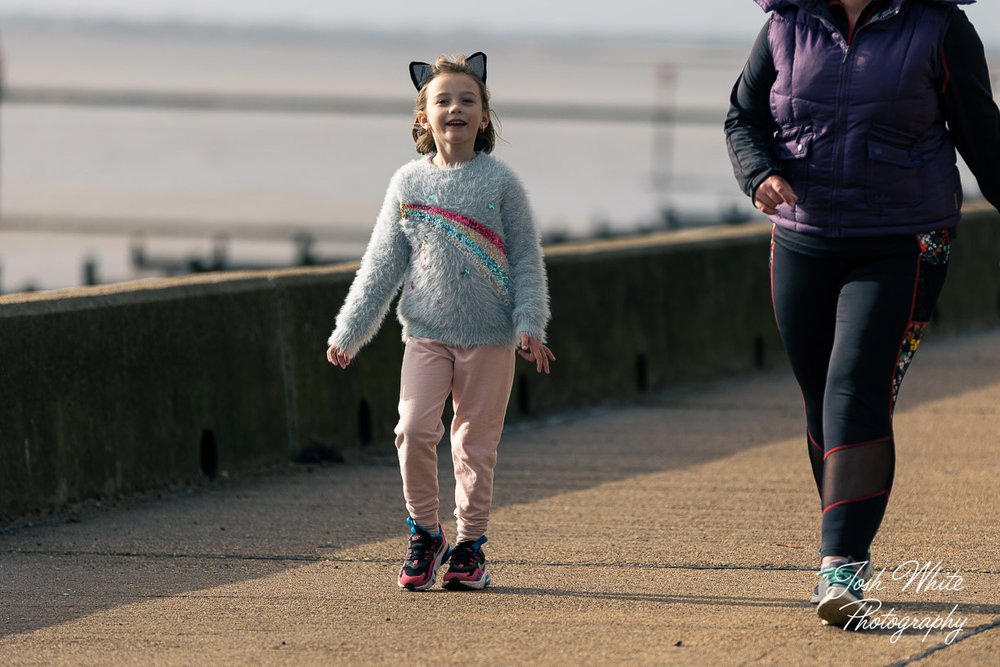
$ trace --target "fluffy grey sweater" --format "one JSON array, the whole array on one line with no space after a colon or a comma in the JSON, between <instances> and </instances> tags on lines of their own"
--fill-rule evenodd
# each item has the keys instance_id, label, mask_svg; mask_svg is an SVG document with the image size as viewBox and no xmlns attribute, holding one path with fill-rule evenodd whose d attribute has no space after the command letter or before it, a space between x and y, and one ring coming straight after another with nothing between
<instances>
[{"instance_id":1,"label":"fluffy grey sweater","mask_svg":"<svg viewBox=\"0 0 1000 667\"><path fill-rule=\"evenodd\" d=\"M453 168L438 168L426 156L403 165L392 177L372 235L328 343L342 348L351 359L376 334L395 294L403 287L397 310L405 341L410 336L430 338L460 347L483 345L514 345L522 332L543 340L550 315L546 277L538 235L524 189L510 168L488 154L480 153L470 161Z\"/></svg>"}]
</instances>

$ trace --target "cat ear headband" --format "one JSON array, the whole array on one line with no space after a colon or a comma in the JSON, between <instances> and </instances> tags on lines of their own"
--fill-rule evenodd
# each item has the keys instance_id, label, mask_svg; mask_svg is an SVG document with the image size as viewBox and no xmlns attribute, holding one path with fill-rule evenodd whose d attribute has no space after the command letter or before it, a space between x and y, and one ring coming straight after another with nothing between
<instances>
[{"instance_id":1,"label":"cat ear headband","mask_svg":"<svg viewBox=\"0 0 1000 667\"><path fill-rule=\"evenodd\" d=\"M433 73L433 68L430 64L418 61L414 61L409 63L409 71L412 82L419 92ZM486 67L487 57L485 53L478 51L466 58L466 64L474 75L480 79L484 84L486 83L487 73Z\"/></svg>"}]
</instances>

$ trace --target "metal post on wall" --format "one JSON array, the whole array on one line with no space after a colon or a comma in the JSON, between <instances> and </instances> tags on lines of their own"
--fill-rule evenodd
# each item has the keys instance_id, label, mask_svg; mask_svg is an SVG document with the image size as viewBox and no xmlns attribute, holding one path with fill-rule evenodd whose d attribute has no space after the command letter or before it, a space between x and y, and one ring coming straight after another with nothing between
<instances>
[{"instance_id":1,"label":"metal post on wall","mask_svg":"<svg viewBox=\"0 0 1000 667\"><path fill-rule=\"evenodd\" d=\"M658 194L658 202L662 223L668 228L676 226L675 213L673 206L672 192L675 184L673 171L676 112L677 67L672 63L664 62L657 67L655 86L655 113L653 128L652 180L654 189Z\"/></svg>"},{"instance_id":2,"label":"metal post on wall","mask_svg":"<svg viewBox=\"0 0 1000 667\"><path fill-rule=\"evenodd\" d=\"M98 285L100 282L98 275L98 267L96 258L89 256L84 261L82 275L84 285L91 286Z\"/></svg>"}]
</instances>

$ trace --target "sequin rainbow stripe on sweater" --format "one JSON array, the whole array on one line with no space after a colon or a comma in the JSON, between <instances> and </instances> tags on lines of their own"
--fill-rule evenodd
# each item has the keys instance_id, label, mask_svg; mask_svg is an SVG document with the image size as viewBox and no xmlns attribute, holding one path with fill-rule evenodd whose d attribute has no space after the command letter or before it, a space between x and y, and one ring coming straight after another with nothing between
<instances>
[{"instance_id":1,"label":"sequin rainbow stripe on sweater","mask_svg":"<svg viewBox=\"0 0 1000 667\"><path fill-rule=\"evenodd\" d=\"M401 215L405 219L424 221L467 257L482 271L498 294L507 302L509 298L510 279L507 251L502 239L490 228L476 221L451 211L431 206L401 203L400 208Z\"/></svg>"}]
</instances>

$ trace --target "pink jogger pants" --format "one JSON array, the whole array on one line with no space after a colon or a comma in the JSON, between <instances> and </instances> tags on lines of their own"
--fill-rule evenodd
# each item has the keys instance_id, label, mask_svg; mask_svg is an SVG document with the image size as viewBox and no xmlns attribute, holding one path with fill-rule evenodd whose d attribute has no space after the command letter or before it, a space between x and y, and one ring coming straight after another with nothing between
<instances>
[{"instance_id":1,"label":"pink jogger pants","mask_svg":"<svg viewBox=\"0 0 1000 667\"><path fill-rule=\"evenodd\" d=\"M432 530L439 524L439 498L437 446L444 432L441 417L448 394L452 393L454 414L451 430L451 445L456 485L455 495L458 542L477 539L486 532L491 507L494 469L514 372L515 353L512 347L500 346L453 347L434 340L412 337L407 340L402 364L399 409L400 420L395 430L405 503L409 514L419 524Z\"/></svg>"}]
</instances>

